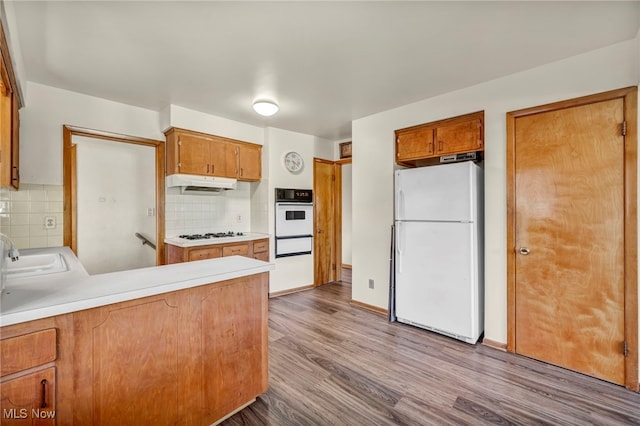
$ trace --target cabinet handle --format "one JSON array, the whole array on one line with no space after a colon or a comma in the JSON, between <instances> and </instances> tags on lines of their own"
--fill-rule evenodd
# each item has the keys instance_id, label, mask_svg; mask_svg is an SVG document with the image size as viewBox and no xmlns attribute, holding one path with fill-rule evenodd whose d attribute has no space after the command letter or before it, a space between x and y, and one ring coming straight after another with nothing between
<instances>
[{"instance_id":1,"label":"cabinet handle","mask_svg":"<svg viewBox=\"0 0 640 426\"><path fill-rule=\"evenodd\" d=\"M207 169L206 173L209 174L210 170L210 166L211 165L207 164Z\"/></svg>"},{"instance_id":2,"label":"cabinet handle","mask_svg":"<svg viewBox=\"0 0 640 426\"><path fill-rule=\"evenodd\" d=\"M211 173L213 174L215 169L215 165L213 163L211 166Z\"/></svg>"},{"instance_id":3,"label":"cabinet handle","mask_svg":"<svg viewBox=\"0 0 640 426\"><path fill-rule=\"evenodd\" d=\"M15 172L15 177L12 178L13 181L18 181L19 179L19 170L17 166L13 166L13 168Z\"/></svg>"},{"instance_id":4,"label":"cabinet handle","mask_svg":"<svg viewBox=\"0 0 640 426\"><path fill-rule=\"evenodd\" d=\"M440 141L438 143L438 149L440 153L443 149L443 143L444 142Z\"/></svg>"},{"instance_id":5,"label":"cabinet handle","mask_svg":"<svg viewBox=\"0 0 640 426\"><path fill-rule=\"evenodd\" d=\"M434 144L435 143L431 142L429 144L429 149L430 153L433 153L434 151Z\"/></svg>"},{"instance_id":6,"label":"cabinet handle","mask_svg":"<svg viewBox=\"0 0 640 426\"><path fill-rule=\"evenodd\" d=\"M42 379L41 381L42 389L42 401L40 407L43 408L47 407L46 398L46 393L47 381L46 379Z\"/></svg>"},{"instance_id":7,"label":"cabinet handle","mask_svg":"<svg viewBox=\"0 0 640 426\"><path fill-rule=\"evenodd\" d=\"M243 168L240 168L240 176L243 176Z\"/></svg>"}]
</instances>

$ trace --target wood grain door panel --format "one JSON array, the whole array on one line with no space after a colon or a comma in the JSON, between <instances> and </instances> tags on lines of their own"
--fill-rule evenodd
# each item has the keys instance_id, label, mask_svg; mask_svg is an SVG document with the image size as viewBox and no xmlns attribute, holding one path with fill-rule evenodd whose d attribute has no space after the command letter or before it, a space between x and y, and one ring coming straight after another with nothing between
<instances>
[{"instance_id":1,"label":"wood grain door panel","mask_svg":"<svg viewBox=\"0 0 640 426\"><path fill-rule=\"evenodd\" d=\"M314 284L318 286L335 280L335 222L334 187L335 165L331 162L316 159L314 162L314 257L315 263Z\"/></svg>"},{"instance_id":2,"label":"wood grain door panel","mask_svg":"<svg viewBox=\"0 0 640 426\"><path fill-rule=\"evenodd\" d=\"M518 353L623 385L625 366L622 348L625 338L624 323L624 139L620 132L620 124L624 120L623 100L617 99L519 117L515 120L515 316L515 349Z\"/></svg>"}]
</instances>

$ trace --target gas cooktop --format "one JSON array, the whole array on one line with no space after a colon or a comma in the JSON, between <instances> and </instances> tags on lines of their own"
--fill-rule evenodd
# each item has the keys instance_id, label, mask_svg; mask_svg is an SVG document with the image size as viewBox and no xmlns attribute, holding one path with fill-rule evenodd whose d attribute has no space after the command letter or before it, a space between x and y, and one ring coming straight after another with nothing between
<instances>
[{"instance_id":1,"label":"gas cooktop","mask_svg":"<svg viewBox=\"0 0 640 426\"><path fill-rule=\"evenodd\" d=\"M234 232L229 231L229 232L208 233L202 234L187 234L179 235L178 237L183 239L192 240L198 240L218 238L233 237L237 237L245 235L241 232Z\"/></svg>"}]
</instances>

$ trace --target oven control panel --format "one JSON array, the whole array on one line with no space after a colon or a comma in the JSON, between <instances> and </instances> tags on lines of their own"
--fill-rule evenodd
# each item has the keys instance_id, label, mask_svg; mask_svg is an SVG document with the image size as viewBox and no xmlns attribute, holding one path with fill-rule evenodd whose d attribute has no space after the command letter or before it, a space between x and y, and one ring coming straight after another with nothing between
<instances>
[{"instance_id":1,"label":"oven control panel","mask_svg":"<svg viewBox=\"0 0 640 426\"><path fill-rule=\"evenodd\" d=\"M298 189L280 188L276 188L276 203L283 202L289 202L312 203L313 201L313 190L309 189Z\"/></svg>"}]
</instances>

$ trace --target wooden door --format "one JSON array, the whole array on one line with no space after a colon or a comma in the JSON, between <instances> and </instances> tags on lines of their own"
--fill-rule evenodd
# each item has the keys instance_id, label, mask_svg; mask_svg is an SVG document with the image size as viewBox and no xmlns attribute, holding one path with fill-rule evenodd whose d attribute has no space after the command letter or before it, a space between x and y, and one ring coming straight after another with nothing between
<instances>
[{"instance_id":1,"label":"wooden door","mask_svg":"<svg viewBox=\"0 0 640 426\"><path fill-rule=\"evenodd\" d=\"M512 168L513 176L510 206L513 210L513 254L510 270L513 287L509 296L511 307L509 349L521 354L619 384L625 384L625 140L620 127L625 119L625 100L620 97L583 104L571 104L513 116L509 120L509 134L513 136ZM635 373L637 383L637 359Z\"/></svg>"},{"instance_id":2,"label":"wooden door","mask_svg":"<svg viewBox=\"0 0 640 426\"><path fill-rule=\"evenodd\" d=\"M314 259L315 263L314 274L314 285L318 286L335 280L335 271L336 265L335 254L335 211L334 196L335 166L333 162L319 159L314 159Z\"/></svg>"}]
</instances>

